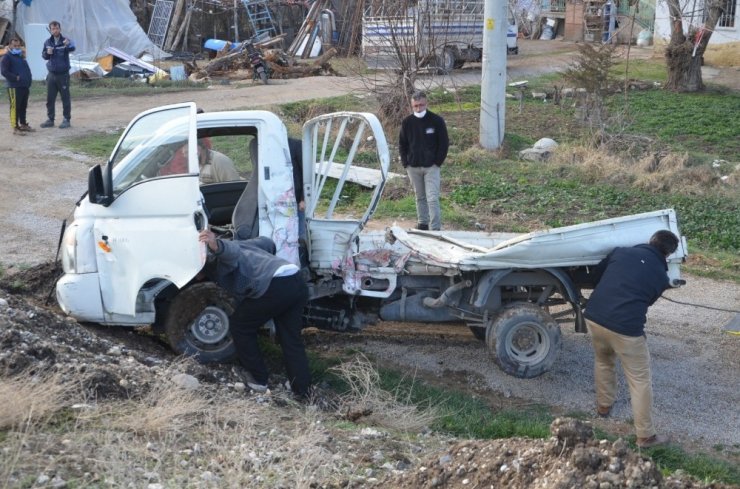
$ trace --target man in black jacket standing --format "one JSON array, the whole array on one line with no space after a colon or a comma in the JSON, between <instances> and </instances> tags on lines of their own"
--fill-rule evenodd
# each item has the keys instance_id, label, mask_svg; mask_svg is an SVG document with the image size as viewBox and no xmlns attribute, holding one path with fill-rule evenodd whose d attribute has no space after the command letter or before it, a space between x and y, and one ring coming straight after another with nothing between
<instances>
[{"instance_id":1,"label":"man in black jacket standing","mask_svg":"<svg viewBox=\"0 0 740 489\"><path fill-rule=\"evenodd\" d=\"M609 416L617 391L615 363L619 357L629 388L638 447L646 448L665 443L667 439L657 434L652 421L653 397L649 351L644 330L647 310L669 286L666 259L677 249L679 240L671 231L659 230L651 237L649 243L627 248L616 248L596 266L594 273L596 285L587 303L584 315L591 335L595 353L594 373L596 386L597 412L602 417Z\"/></svg>"},{"instance_id":2,"label":"man in black jacket standing","mask_svg":"<svg viewBox=\"0 0 740 489\"><path fill-rule=\"evenodd\" d=\"M415 192L418 221L417 228L423 230L441 230L441 213L439 201L441 181L440 174L440 168L446 158L449 146L448 135L444 119L440 116L429 111L426 94L421 91L416 91L412 96L411 104L413 113L403 120L399 136L399 148L402 164L406 169Z\"/></svg>"},{"instance_id":3,"label":"man in black jacket standing","mask_svg":"<svg viewBox=\"0 0 740 489\"><path fill-rule=\"evenodd\" d=\"M47 120L40 126L44 128L54 127L55 107L57 92L61 95L64 121L58 127L63 129L70 127L71 111L71 105L69 85L70 79L70 62L69 53L75 51L75 43L61 34L61 27L59 21L51 21L48 26L52 36L45 41L42 53L43 59L48 60L46 64L48 72L46 80L47 88Z\"/></svg>"}]
</instances>

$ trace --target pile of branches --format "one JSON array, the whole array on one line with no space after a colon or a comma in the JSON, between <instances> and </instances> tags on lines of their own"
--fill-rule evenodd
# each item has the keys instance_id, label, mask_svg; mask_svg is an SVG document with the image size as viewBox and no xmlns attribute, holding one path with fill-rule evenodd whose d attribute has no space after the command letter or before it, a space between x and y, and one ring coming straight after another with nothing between
<instances>
[{"instance_id":1,"label":"pile of branches","mask_svg":"<svg viewBox=\"0 0 740 489\"><path fill-rule=\"evenodd\" d=\"M280 79L298 78L312 76L340 76L330 65L329 60L337 54L336 49L332 48L318 58L310 62L300 62L279 49L262 49L256 46L260 51L264 62L270 72L270 77ZM248 79L252 77L252 65L246 48L231 52L225 49L204 67L199 67L195 61L185 64L190 81L203 81L210 78Z\"/></svg>"}]
</instances>

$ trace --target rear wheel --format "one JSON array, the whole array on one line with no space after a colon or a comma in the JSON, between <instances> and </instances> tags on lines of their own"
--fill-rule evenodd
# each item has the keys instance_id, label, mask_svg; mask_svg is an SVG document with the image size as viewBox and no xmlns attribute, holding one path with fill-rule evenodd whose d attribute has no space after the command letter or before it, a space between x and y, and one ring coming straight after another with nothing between
<instances>
[{"instance_id":1,"label":"rear wheel","mask_svg":"<svg viewBox=\"0 0 740 489\"><path fill-rule=\"evenodd\" d=\"M522 378L535 378L550 369L554 362L560 347L561 335L559 325L546 311L534 304L528 303L516 303L507 307L489 323L486 333L486 340L490 353L494 355L496 363L508 374Z\"/></svg>"},{"instance_id":2,"label":"rear wheel","mask_svg":"<svg viewBox=\"0 0 740 489\"><path fill-rule=\"evenodd\" d=\"M455 65L456 57L455 50L449 47L444 49L442 53L436 56L435 62L438 74L448 74L454 69Z\"/></svg>"},{"instance_id":3,"label":"rear wheel","mask_svg":"<svg viewBox=\"0 0 740 489\"><path fill-rule=\"evenodd\" d=\"M224 362L232 359L235 355L235 347L229 332L229 319L234 310L234 301L228 293L212 282L204 282L192 285L175 296L170 303L164 324L166 337L171 347L176 353L195 357L200 363Z\"/></svg>"},{"instance_id":4,"label":"rear wheel","mask_svg":"<svg viewBox=\"0 0 740 489\"><path fill-rule=\"evenodd\" d=\"M264 71L260 71L259 74L260 79L263 84L267 84L268 82L268 77L267 72L263 70Z\"/></svg>"}]
</instances>

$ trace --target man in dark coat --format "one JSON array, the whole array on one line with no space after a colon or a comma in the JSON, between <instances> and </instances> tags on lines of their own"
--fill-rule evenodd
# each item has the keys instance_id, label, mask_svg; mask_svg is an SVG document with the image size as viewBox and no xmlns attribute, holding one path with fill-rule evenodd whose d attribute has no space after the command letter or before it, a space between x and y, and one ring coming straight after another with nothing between
<instances>
[{"instance_id":1,"label":"man in dark coat","mask_svg":"<svg viewBox=\"0 0 740 489\"><path fill-rule=\"evenodd\" d=\"M261 237L245 240L224 240L217 238L211 230L205 230L200 233L200 240L208 246L208 262L205 268L206 275L234 296L237 302L236 308L230 319L230 333L235 344L240 364L251 374L254 382L248 381L249 387L256 391L267 391L268 373L257 339L259 329L270 320L274 321L277 336L281 345L288 378L294 393L301 398L307 398L310 393L311 376L307 357L301 334L303 309L308 299L308 289L297 266L275 256L275 245L269 238Z\"/></svg>"},{"instance_id":2,"label":"man in dark coat","mask_svg":"<svg viewBox=\"0 0 740 489\"><path fill-rule=\"evenodd\" d=\"M449 140L445 122L442 117L428 110L427 95L421 91L417 91L412 96L411 104L413 113L403 120L399 136L399 150L402 163L407 172L415 192L418 222L417 228L423 230L441 230L440 188L441 184L440 168L446 158L449 146Z\"/></svg>"},{"instance_id":3,"label":"man in dark coat","mask_svg":"<svg viewBox=\"0 0 740 489\"><path fill-rule=\"evenodd\" d=\"M595 353L594 373L596 386L597 412L602 417L608 416L615 400L617 387L615 366L616 358L620 360L629 388L638 447L646 448L665 443L667 439L657 434L652 421L653 397L649 351L644 330L648 308L656 301L669 286L666 258L677 250L679 240L671 231L659 230L651 237L649 243L627 248L616 248L596 266L594 273L596 285L587 303L584 315L591 335Z\"/></svg>"},{"instance_id":4,"label":"man in dark coat","mask_svg":"<svg viewBox=\"0 0 740 489\"><path fill-rule=\"evenodd\" d=\"M70 60L69 53L75 51L75 45L73 41L61 34L61 24L57 21L51 21L48 26L52 36L45 41L42 53L43 59L48 60L46 64L48 72L46 80L47 90L47 120L40 126L44 128L53 127L55 116L55 106L57 94L61 95L64 121L58 126L63 129L70 127L71 111L71 103L69 86L70 80Z\"/></svg>"}]
</instances>

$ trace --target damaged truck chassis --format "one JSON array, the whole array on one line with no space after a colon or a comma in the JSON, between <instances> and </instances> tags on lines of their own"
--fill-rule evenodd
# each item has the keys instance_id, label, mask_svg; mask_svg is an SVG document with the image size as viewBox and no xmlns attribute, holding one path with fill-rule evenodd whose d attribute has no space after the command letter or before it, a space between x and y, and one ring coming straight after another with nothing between
<instances>
[{"instance_id":1,"label":"damaged truck chassis","mask_svg":"<svg viewBox=\"0 0 740 489\"><path fill-rule=\"evenodd\" d=\"M90 169L88 197L80 201L62 242L63 277L57 282L57 298L64 312L80 320L122 326L152 324L164 334L175 352L195 356L202 362L227 361L235 355L228 322L234 306L231 297L214 284L197 279L205 260L205 249L198 239L198 231L208 225L230 237L268 236L276 243L277 254L301 266L311 294L305 313L305 325L340 331L360 330L377 321L443 322L460 324L485 343L494 361L508 374L528 379L546 372L556 359L561 341L560 324L570 324L579 332L585 332L582 290L593 288L589 269L615 247L645 243L657 229L668 229L680 236L675 212L669 209L524 234L457 231L416 231L393 226L383 230L367 230L368 221L376 208L389 174L390 154L381 125L373 114L344 112L315 117L303 126L303 191L305 199L305 232L300 231L287 129L274 114L263 111L239 111L196 114L194 103L155 108L136 117L128 126L107 163ZM239 141L234 158L250 158L253 171L248 181L199 185L197 138L219 139L228 137ZM187 165L179 174L161 172L163 162L187 143ZM685 239L668 261L671 285L680 286L680 264L687 253ZM358 202L367 203L363 215L357 216ZM361 187L354 181L364 181L370 190Z\"/></svg>"}]
</instances>

